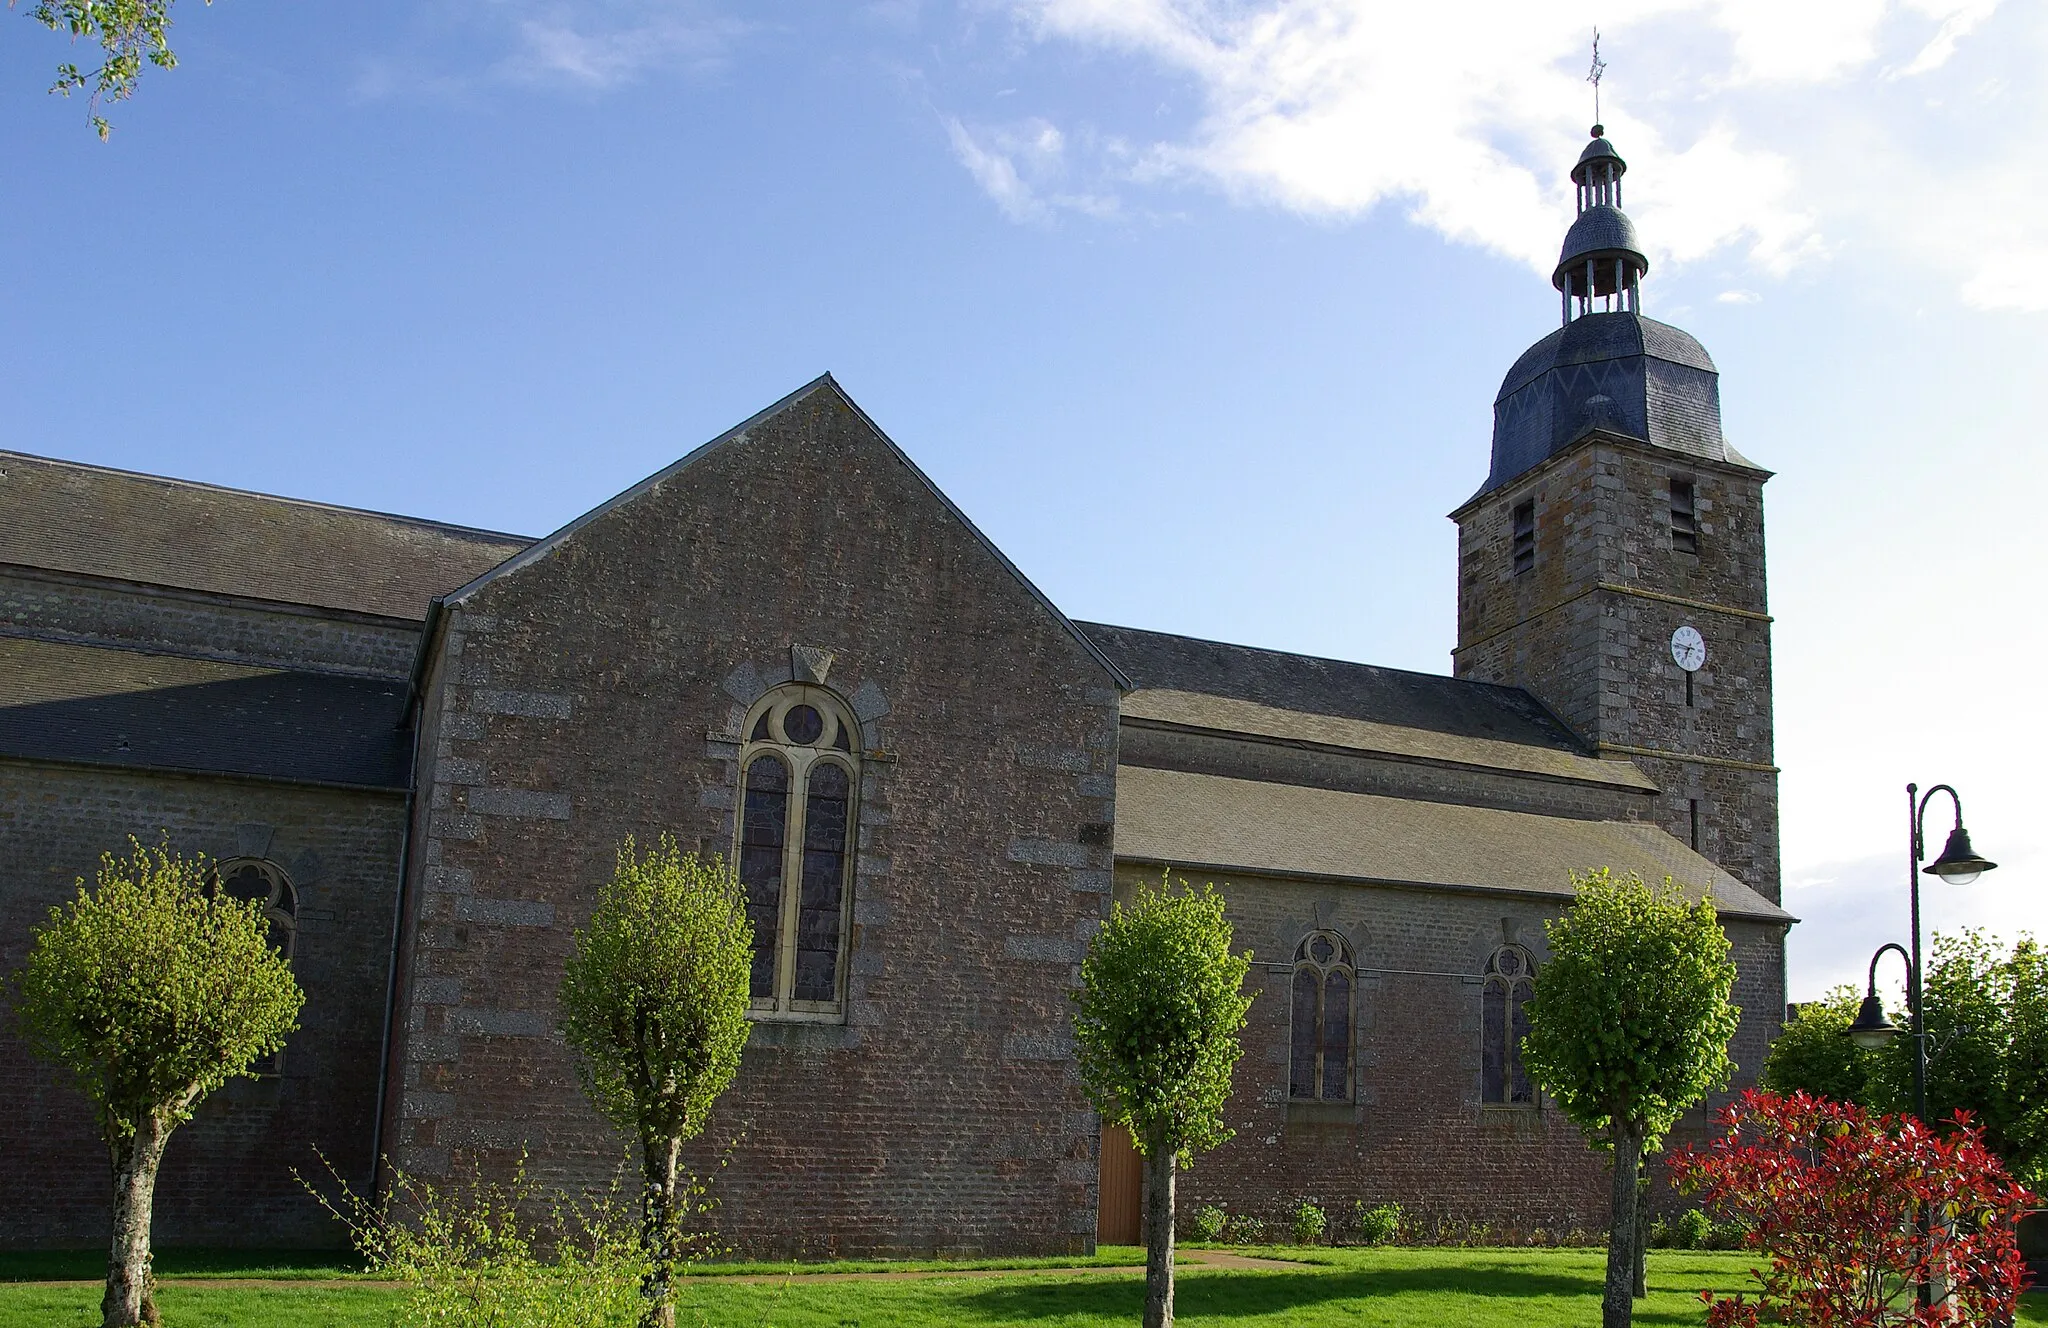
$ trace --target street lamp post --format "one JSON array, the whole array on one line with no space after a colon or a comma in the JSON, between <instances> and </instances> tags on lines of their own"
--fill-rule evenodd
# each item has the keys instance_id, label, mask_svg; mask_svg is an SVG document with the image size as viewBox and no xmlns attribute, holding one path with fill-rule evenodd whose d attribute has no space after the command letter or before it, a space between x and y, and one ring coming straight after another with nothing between
<instances>
[{"instance_id":1,"label":"street lamp post","mask_svg":"<svg viewBox=\"0 0 2048 1328\"><path fill-rule=\"evenodd\" d=\"M1896 951L1907 964L1909 1033L1914 1042L1913 1101L1915 1117L1925 1125L1928 1116L1927 1097L1928 1045L1923 1003L1921 918L1919 876L1932 874L1953 885L1966 886L1997 865L1975 853L1963 823L1959 796L1951 786L1939 783L1921 797L1916 784L1907 784L1909 819L1909 885L1911 937L1911 952L1894 942L1883 945L1871 957L1866 994L1856 1018L1845 1032L1858 1047L1879 1049L1901 1030L1887 1018L1875 989L1875 966L1887 951ZM1941 791L1948 794L1954 806L1955 820L1940 856L1925 868L1924 818L1928 803ZM1917 1291L1921 1307L1931 1304L1930 1286L1923 1280ZM1927 1230L1927 1216L1924 1212L1918 1217L1924 1241Z\"/></svg>"}]
</instances>

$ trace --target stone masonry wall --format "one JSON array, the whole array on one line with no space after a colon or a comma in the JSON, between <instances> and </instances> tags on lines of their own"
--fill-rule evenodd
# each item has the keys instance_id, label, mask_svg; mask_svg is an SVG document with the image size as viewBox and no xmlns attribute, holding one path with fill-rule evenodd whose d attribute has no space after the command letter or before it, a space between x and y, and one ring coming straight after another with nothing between
<instances>
[{"instance_id":1,"label":"stone masonry wall","mask_svg":"<svg viewBox=\"0 0 2048 1328\"><path fill-rule=\"evenodd\" d=\"M307 998L299 1030L288 1041L280 1077L235 1081L209 1099L171 1138L156 1195L155 1234L162 1245L338 1246L346 1236L306 1195L291 1171L320 1174L317 1146L358 1191L369 1186L374 1110L404 806L403 796L0 760L0 972L16 970L26 954L30 929L74 895L76 879L92 880L102 851L123 849L131 833L149 842L165 832L177 848L221 858L262 857L282 866L298 891L299 926L292 969ZM94 1247L106 1242L110 1209L107 1163L85 1100L54 1068L29 1056L9 1021L0 1022L0 1101L0 1247Z\"/></svg>"},{"instance_id":2,"label":"stone masonry wall","mask_svg":"<svg viewBox=\"0 0 2048 1328\"><path fill-rule=\"evenodd\" d=\"M844 1024L757 1023L738 1078L691 1157L701 1172L737 1137L716 1189L724 1236L750 1253L1086 1249L1093 1235L1097 1128L1073 1077L1066 991L1109 898L1117 712L1112 677L945 506L827 382L567 536L553 551L484 585L451 612L422 787L431 802L412 879L398 1117L389 1131L398 1165L420 1174L503 1173L526 1148L534 1175L572 1187L606 1182L626 1147L584 1101L556 1027L561 967L621 838L672 832L688 847L731 852L740 719L749 703L793 672L792 646L831 653L826 681L863 725L848 1008Z\"/></svg>"},{"instance_id":3,"label":"stone masonry wall","mask_svg":"<svg viewBox=\"0 0 2048 1328\"><path fill-rule=\"evenodd\" d=\"M1180 1209L1185 1216L1210 1203L1284 1227L1298 1201L1311 1197L1341 1222L1357 1203L1398 1202L1413 1219L1488 1224L1502 1234L1604 1230L1608 1198L1605 1162L1555 1106L1481 1105L1480 984L1487 958L1504 942L1520 943L1542 964L1548 953L1541 924L1552 914L1534 900L1362 886L1339 887L1246 876L1221 882L1238 947L1254 952L1250 989L1256 992L1226 1120L1236 1133L1232 1141L1198 1159L1181 1180ZM1354 1025L1357 1100L1348 1107L1290 1105L1287 1094L1291 958L1302 937L1322 927L1347 937L1359 969ZM1782 1007L1781 929L1733 920L1727 923L1739 971L1734 1000L1746 1011L1732 1053L1740 1068L1735 1088L1753 1080ZM1119 865L1119 894L1152 877L1149 866ZM1687 1116L1694 1127L1725 1093Z\"/></svg>"},{"instance_id":4,"label":"stone masonry wall","mask_svg":"<svg viewBox=\"0 0 2048 1328\"><path fill-rule=\"evenodd\" d=\"M273 605L158 587L137 587L27 569L0 570L0 634L159 651L248 665L403 679L408 674L418 639L418 623L283 605Z\"/></svg>"},{"instance_id":5,"label":"stone masonry wall","mask_svg":"<svg viewBox=\"0 0 2048 1328\"><path fill-rule=\"evenodd\" d=\"M1762 481L1758 476L1596 438L1460 514L1460 643L1454 657L1459 676L1527 685L1607 755L1635 759L1662 789L1654 819L1775 902L1780 896L1777 785L1773 746L1772 677L1764 557ZM1693 479L1699 527L1697 556L1671 547L1670 482L1674 475ZM1536 566L1518 577L1512 573L1512 508L1531 496L1536 502ZM1670 657L1670 635L1684 624L1700 630L1709 655L1690 683Z\"/></svg>"}]
</instances>

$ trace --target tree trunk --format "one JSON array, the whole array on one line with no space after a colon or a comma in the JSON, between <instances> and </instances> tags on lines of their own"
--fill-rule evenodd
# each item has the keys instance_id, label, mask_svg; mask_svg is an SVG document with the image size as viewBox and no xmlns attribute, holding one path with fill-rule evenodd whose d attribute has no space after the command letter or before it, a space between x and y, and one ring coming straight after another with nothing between
<instances>
[{"instance_id":1,"label":"tree trunk","mask_svg":"<svg viewBox=\"0 0 2048 1328\"><path fill-rule=\"evenodd\" d=\"M1176 1152L1164 1139L1164 1131L1156 1129L1147 1133L1145 1208L1147 1246L1146 1289L1143 1328L1173 1328L1175 1223L1175 1186Z\"/></svg>"},{"instance_id":2,"label":"tree trunk","mask_svg":"<svg viewBox=\"0 0 2048 1328\"><path fill-rule=\"evenodd\" d=\"M1638 1179L1643 1148L1643 1132L1634 1125L1617 1120L1612 1128L1613 1160L1611 1195L1610 1235L1603 1297L1602 1328L1631 1328L1637 1239Z\"/></svg>"},{"instance_id":3,"label":"tree trunk","mask_svg":"<svg viewBox=\"0 0 2048 1328\"><path fill-rule=\"evenodd\" d=\"M160 1323L160 1317L153 1298L154 1286L151 1245L154 1186L172 1123L159 1112L150 1112L140 1122L134 1135L110 1140L114 1191L112 1236L102 1310L103 1328L128 1328L132 1325Z\"/></svg>"},{"instance_id":4,"label":"tree trunk","mask_svg":"<svg viewBox=\"0 0 2048 1328\"><path fill-rule=\"evenodd\" d=\"M1651 1221L1650 1186L1647 1177L1640 1175L1637 1190L1636 1246L1634 1258L1633 1297L1639 1299L1647 1297L1647 1251L1649 1244Z\"/></svg>"},{"instance_id":5,"label":"tree trunk","mask_svg":"<svg viewBox=\"0 0 2048 1328\"><path fill-rule=\"evenodd\" d=\"M643 1213L642 1244L651 1266L643 1285L644 1307L641 1320L642 1328L675 1328L674 1267L678 1253L679 1219L676 1210L676 1186L679 1162L680 1139L649 1134L643 1138Z\"/></svg>"}]
</instances>

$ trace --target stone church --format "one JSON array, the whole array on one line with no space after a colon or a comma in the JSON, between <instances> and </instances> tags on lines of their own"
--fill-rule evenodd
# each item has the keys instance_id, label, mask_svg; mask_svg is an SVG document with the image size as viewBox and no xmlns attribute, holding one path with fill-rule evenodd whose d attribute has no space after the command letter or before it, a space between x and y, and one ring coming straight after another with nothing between
<instances>
[{"instance_id":1,"label":"stone church","mask_svg":"<svg viewBox=\"0 0 2048 1328\"><path fill-rule=\"evenodd\" d=\"M1358 1199L1520 1231L1601 1225L1604 1167L1519 1065L1523 1007L1574 869L1625 868L1711 896L1736 947L1742 1076L1756 1072L1785 1002L1761 470L1722 437L1716 368L1695 339L1638 312L1646 258L1620 203L1624 161L1598 129L1573 171L1579 206L1554 276L1563 321L1514 362L1496 399L1490 470L1458 510L1459 612L1452 676L1422 674L1069 619L825 376L541 540L0 452L0 968L18 966L32 928L131 833L213 856L224 890L261 901L308 997L301 1028L275 1060L217 1094L173 1140L156 1201L164 1244L331 1245L342 1236L294 1180L322 1151L359 1190L398 1169L434 1179L503 1174L524 1153L540 1179L575 1186L608 1180L625 1145L586 1105L558 1030L555 985L620 841L666 833L737 864L757 933L751 1043L695 1159L703 1170L730 1144L717 1218L732 1243L755 1253L1068 1252L1137 1234L1129 1140L1105 1135L1076 1083L1067 998L1084 947L1113 901L1166 871L1224 890L1256 993L1228 1117L1236 1136L1186 1174L1184 1201L1275 1221L1306 1196L1343 1213ZM104 1240L108 1184L83 1099L20 1045L0 1029L0 1245L92 1246Z\"/></svg>"}]
</instances>

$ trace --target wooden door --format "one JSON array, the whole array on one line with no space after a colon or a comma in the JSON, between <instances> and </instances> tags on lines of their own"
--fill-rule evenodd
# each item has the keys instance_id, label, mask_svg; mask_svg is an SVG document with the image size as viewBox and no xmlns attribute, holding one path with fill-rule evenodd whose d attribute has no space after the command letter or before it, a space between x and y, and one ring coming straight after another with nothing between
<instances>
[{"instance_id":1,"label":"wooden door","mask_svg":"<svg viewBox=\"0 0 2048 1328\"><path fill-rule=\"evenodd\" d=\"M1136 1245L1141 1243L1143 1174L1143 1161L1127 1129L1105 1126L1101 1137L1097 1236L1098 1244Z\"/></svg>"}]
</instances>

